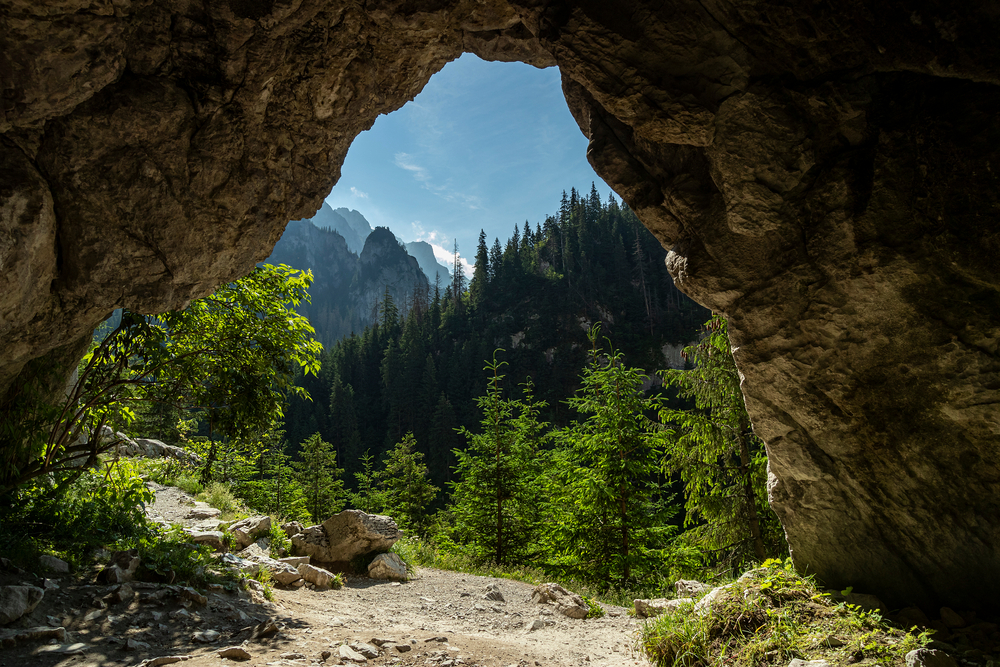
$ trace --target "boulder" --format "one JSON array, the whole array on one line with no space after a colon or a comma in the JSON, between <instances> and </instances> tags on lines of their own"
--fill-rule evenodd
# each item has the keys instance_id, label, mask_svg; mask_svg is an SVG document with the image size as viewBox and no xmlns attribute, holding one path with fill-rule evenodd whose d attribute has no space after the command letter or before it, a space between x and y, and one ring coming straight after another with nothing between
<instances>
[{"instance_id":1,"label":"boulder","mask_svg":"<svg viewBox=\"0 0 1000 667\"><path fill-rule=\"evenodd\" d=\"M235 540L236 550L241 550L247 547L258 538L269 533L271 526L271 517L264 515L256 515L238 521L230 525L229 529Z\"/></svg>"},{"instance_id":2,"label":"boulder","mask_svg":"<svg viewBox=\"0 0 1000 667\"><path fill-rule=\"evenodd\" d=\"M135 444L140 448L143 456L151 458L159 458L164 456L166 444L160 441L153 439L140 438L135 440Z\"/></svg>"},{"instance_id":3,"label":"boulder","mask_svg":"<svg viewBox=\"0 0 1000 667\"><path fill-rule=\"evenodd\" d=\"M334 575L330 572L324 569L305 563L300 563L297 567L297 571L302 579L313 584L318 588L322 589L326 589L332 586L334 579Z\"/></svg>"},{"instance_id":4,"label":"boulder","mask_svg":"<svg viewBox=\"0 0 1000 667\"><path fill-rule=\"evenodd\" d=\"M57 557L47 554L43 554L38 558L39 562L45 569L58 574L62 574L69 573L70 568L68 563Z\"/></svg>"},{"instance_id":5,"label":"boulder","mask_svg":"<svg viewBox=\"0 0 1000 667\"><path fill-rule=\"evenodd\" d=\"M544 583L536 587L532 594L532 601L538 604L551 604L561 613L569 617L579 619L585 618L589 612L589 608L580 595L568 591L558 584L554 583Z\"/></svg>"},{"instance_id":6,"label":"boulder","mask_svg":"<svg viewBox=\"0 0 1000 667\"><path fill-rule=\"evenodd\" d=\"M688 598L668 599L660 598L658 599L634 599L634 605L635 611L637 616L646 618L656 616L666 611L670 611L684 608L693 609L694 605L694 601Z\"/></svg>"},{"instance_id":7,"label":"boulder","mask_svg":"<svg viewBox=\"0 0 1000 667\"><path fill-rule=\"evenodd\" d=\"M33 611L44 597L44 590L35 586L15 585L0 587L0 625L6 625Z\"/></svg>"},{"instance_id":8,"label":"boulder","mask_svg":"<svg viewBox=\"0 0 1000 667\"><path fill-rule=\"evenodd\" d=\"M677 598L689 598L698 597L712 590L712 586L704 583L692 580L678 580L675 584Z\"/></svg>"},{"instance_id":9,"label":"boulder","mask_svg":"<svg viewBox=\"0 0 1000 667\"><path fill-rule=\"evenodd\" d=\"M281 524L281 528L289 538L297 534L302 532L304 528L303 524L297 521L292 521Z\"/></svg>"},{"instance_id":10,"label":"boulder","mask_svg":"<svg viewBox=\"0 0 1000 667\"><path fill-rule=\"evenodd\" d=\"M358 510L346 510L330 518L321 525L306 528L292 538L293 551L294 555L308 555L314 560L322 562L349 561L356 556L376 551L387 551L402 535L393 519L387 516L367 514Z\"/></svg>"},{"instance_id":11,"label":"boulder","mask_svg":"<svg viewBox=\"0 0 1000 667\"><path fill-rule=\"evenodd\" d=\"M397 554L389 552L377 555L368 567L368 576L373 579L404 581L408 579L406 564Z\"/></svg>"},{"instance_id":12,"label":"boulder","mask_svg":"<svg viewBox=\"0 0 1000 667\"><path fill-rule=\"evenodd\" d=\"M193 532L189 533L191 541L196 544L207 544L215 551L221 551L225 549L225 545L223 540L224 534L220 531L201 531L199 532Z\"/></svg>"}]
</instances>

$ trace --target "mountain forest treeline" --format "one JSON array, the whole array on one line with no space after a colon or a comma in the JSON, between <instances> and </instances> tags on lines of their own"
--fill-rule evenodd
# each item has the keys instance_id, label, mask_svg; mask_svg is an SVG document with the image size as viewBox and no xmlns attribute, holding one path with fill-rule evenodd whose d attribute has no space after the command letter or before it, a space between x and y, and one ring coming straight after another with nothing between
<instances>
[{"instance_id":1,"label":"mountain forest treeline","mask_svg":"<svg viewBox=\"0 0 1000 667\"><path fill-rule=\"evenodd\" d=\"M436 549L474 561L533 566L603 586L642 587L703 567L734 567L783 552L783 536L765 498L766 458L747 418L724 323L677 291L664 265L665 251L629 209L612 197L602 200L593 186L588 196L565 192L557 212L538 225L517 225L505 243L480 234L473 276L466 282L455 247L454 269L448 282L418 283L402 304L387 285L378 300L373 324L323 350L319 372L298 375L281 419L256 437L212 437L198 417L152 411L139 417L147 434L185 444L205 456L200 483L225 483L250 509L316 522L347 507L393 515L401 526ZM665 351L686 345L687 369L665 368Z\"/></svg>"}]
</instances>

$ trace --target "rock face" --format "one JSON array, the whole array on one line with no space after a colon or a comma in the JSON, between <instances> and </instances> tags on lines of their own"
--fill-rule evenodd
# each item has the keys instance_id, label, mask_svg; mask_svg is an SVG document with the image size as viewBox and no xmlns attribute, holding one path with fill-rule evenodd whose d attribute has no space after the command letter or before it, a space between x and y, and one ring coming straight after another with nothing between
<instances>
[{"instance_id":1,"label":"rock face","mask_svg":"<svg viewBox=\"0 0 1000 667\"><path fill-rule=\"evenodd\" d=\"M6 625L31 612L41 601L44 596L44 590L38 587L18 585L20 586L0 586L0 625Z\"/></svg>"},{"instance_id":2,"label":"rock face","mask_svg":"<svg viewBox=\"0 0 1000 667\"><path fill-rule=\"evenodd\" d=\"M591 163L671 251L667 262L679 286L702 303L727 314L750 415L769 449L772 502L784 525L795 561L833 587L852 585L878 594L891 606L985 608L1000 601L1000 493L1000 432L995 417L1000 395L1000 233L998 229L1000 18L989 3L944 3L937 0L831 3L762 0L580 1L458 0L394 2L122 0L97 11L71 0L41 3L13 0L3 18L0 184L0 396L35 379L53 389L42 369L73 367L96 324L118 305L149 314L175 308L244 273L267 255L288 220L311 216L336 180L352 138L413 97L444 63L465 51L490 59L559 66L569 107L588 138Z\"/></svg>"}]
</instances>

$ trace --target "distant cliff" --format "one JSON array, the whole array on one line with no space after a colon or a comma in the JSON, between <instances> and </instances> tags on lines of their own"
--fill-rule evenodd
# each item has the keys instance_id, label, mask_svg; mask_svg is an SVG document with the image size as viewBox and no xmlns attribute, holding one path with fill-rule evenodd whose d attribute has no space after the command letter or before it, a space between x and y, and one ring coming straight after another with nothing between
<instances>
[{"instance_id":1,"label":"distant cliff","mask_svg":"<svg viewBox=\"0 0 1000 667\"><path fill-rule=\"evenodd\" d=\"M283 235L265 262L273 264L283 263L298 269L311 269L314 276L314 282L310 290L311 302L300 307L300 312L308 317L315 328L317 339L328 347L353 331L360 333L376 313L376 303L381 301L387 286L400 312L406 312L415 289L428 290L429 284L415 258L411 257L387 228L377 228L369 234L359 255L352 251L343 235L332 229L319 227L309 219L289 222ZM331 209L329 215L344 219Z\"/></svg>"}]
</instances>

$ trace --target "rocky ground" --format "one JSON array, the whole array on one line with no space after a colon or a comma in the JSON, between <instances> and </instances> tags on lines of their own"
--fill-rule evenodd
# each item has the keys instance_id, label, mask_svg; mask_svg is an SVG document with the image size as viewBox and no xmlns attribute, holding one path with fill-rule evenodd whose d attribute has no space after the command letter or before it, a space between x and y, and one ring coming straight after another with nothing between
<instances>
[{"instance_id":1,"label":"rocky ground","mask_svg":"<svg viewBox=\"0 0 1000 667\"><path fill-rule=\"evenodd\" d=\"M308 665L360 664L342 656L368 653L359 660L374 665L455 667L464 666L648 665L632 648L639 622L622 609L608 606L604 618L579 620L566 617L549 606L531 603L532 585L420 567L411 582L399 583L349 576L340 590L274 589L274 602L253 602L248 596L219 589L201 592L163 584L131 583L132 594L123 595L112 586L91 584L94 578L63 574L42 582L10 571L0 575L5 585L23 583L46 588L45 597L32 613L13 624L21 629L39 626L59 628L34 640L22 639L0 651L0 667L41 666L100 667L143 663L148 667L169 664L164 657L183 658L185 667L219 666L237 658L221 658L220 649L241 647L242 664L272 667ZM194 501L175 488L159 488L152 513L172 521L185 521ZM503 601L485 599L489 587L500 591ZM343 645L354 643L350 652Z\"/></svg>"}]
</instances>

